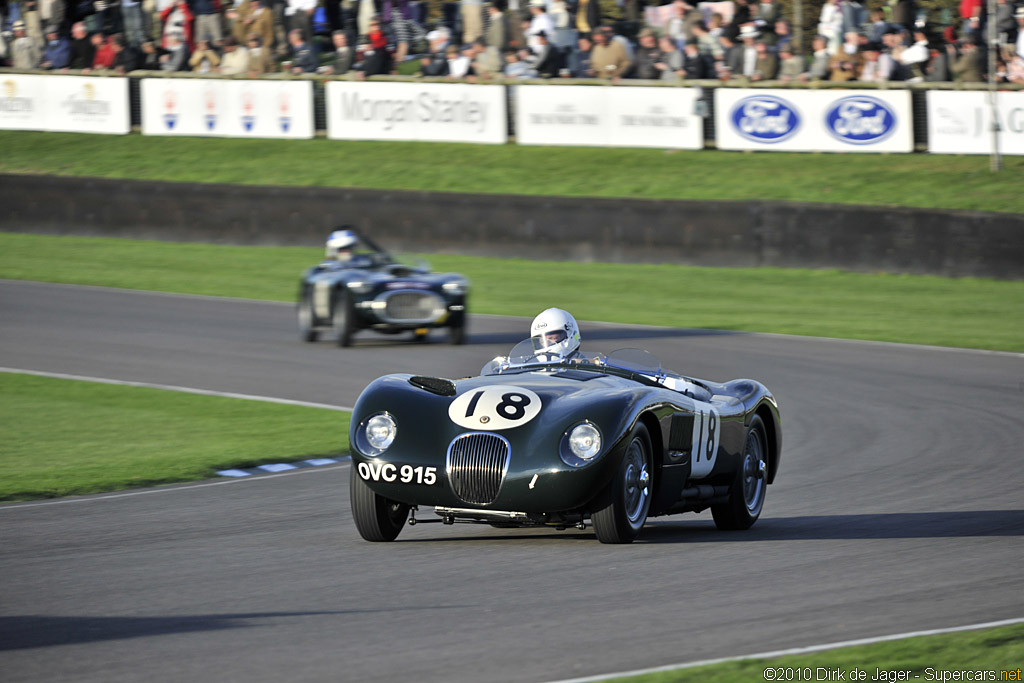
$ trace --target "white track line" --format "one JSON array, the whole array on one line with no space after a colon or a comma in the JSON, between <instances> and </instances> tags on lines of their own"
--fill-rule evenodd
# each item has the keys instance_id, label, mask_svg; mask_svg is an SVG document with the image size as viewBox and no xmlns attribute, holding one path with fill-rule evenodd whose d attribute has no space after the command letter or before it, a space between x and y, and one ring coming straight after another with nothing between
<instances>
[{"instance_id":1,"label":"white track line","mask_svg":"<svg viewBox=\"0 0 1024 683\"><path fill-rule=\"evenodd\" d=\"M0 505L0 513L13 510L37 507L92 502L146 495L177 492L186 490L252 482L260 482L287 476L294 476L329 471L350 466L350 462L343 462L336 465L330 465L296 469L274 474L258 475L241 478L231 478L194 484L172 485L165 487L144 489L119 493L97 495L75 498L64 498L51 500Z\"/></svg>"},{"instance_id":2,"label":"white track line","mask_svg":"<svg viewBox=\"0 0 1024 683\"><path fill-rule=\"evenodd\" d=\"M351 407L271 397L217 391L171 385L85 376L5 367L0 367L0 373L24 374L59 379L85 381L105 384L158 389L185 393L247 400L304 407L350 412L354 409Z\"/></svg>"},{"instance_id":3,"label":"white track line","mask_svg":"<svg viewBox=\"0 0 1024 683\"><path fill-rule=\"evenodd\" d=\"M554 681L549 683L590 683L618 678L639 676L731 662L774 658L784 656L807 654L842 648L873 644L916 637L937 635L990 628L1024 623L1024 617L1004 620L939 629L926 630L794 648L761 653L683 663L659 667L614 673L595 676Z\"/></svg>"},{"instance_id":4,"label":"white track line","mask_svg":"<svg viewBox=\"0 0 1024 683\"><path fill-rule=\"evenodd\" d=\"M62 287L146 295L153 295L168 298L201 299L246 303L269 304L280 306L295 307L295 303L291 302L213 295L189 294L183 293L109 286L80 284L60 282L54 282L0 278L0 284L36 285L46 287Z\"/></svg>"}]
</instances>

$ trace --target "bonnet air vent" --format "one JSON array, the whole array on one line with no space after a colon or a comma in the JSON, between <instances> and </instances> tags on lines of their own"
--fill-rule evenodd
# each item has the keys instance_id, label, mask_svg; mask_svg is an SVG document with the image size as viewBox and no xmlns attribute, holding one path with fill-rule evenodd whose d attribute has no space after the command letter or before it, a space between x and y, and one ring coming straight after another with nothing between
<instances>
[{"instance_id":1,"label":"bonnet air vent","mask_svg":"<svg viewBox=\"0 0 1024 683\"><path fill-rule=\"evenodd\" d=\"M435 394L443 396L454 396L456 392L455 384L451 381L447 379L422 376L414 376L409 379L410 384L418 387Z\"/></svg>"},{"instance_id":2,"label":"bonnet air vent","mask_svg":"<svg viewBox=\"0 0 1024 683\"><path fill-rule=\"evenodd\" d=\"M598 373L569 369L571 370L564 370L553 374L552 376L556 377L582 381L587 381L603 376Z\"/></svg>"}]
</instances>

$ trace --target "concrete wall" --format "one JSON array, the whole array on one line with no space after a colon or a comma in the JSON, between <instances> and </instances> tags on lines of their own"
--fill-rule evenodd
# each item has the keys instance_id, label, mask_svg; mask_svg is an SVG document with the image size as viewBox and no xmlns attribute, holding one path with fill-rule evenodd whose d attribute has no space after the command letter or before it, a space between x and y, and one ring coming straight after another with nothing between
<instances>
[{"instance_id":1,"label":"concrete wall","mask_svg":"<svg viewBox=\"0 0 1024 683\"><path fill-rule=\"evenodd\" d=\"M96 235L179 241L275 245L320 245L333 227L347 221L367 230L392 250L453 253L560 260L665 263L716 266L773 266L1024 279L1024 214L937 211L773 202L717 202L535 197L337 189L260 187L5 175L0 177L0 230L52 234Z\"/></svg>"}]
</instances>

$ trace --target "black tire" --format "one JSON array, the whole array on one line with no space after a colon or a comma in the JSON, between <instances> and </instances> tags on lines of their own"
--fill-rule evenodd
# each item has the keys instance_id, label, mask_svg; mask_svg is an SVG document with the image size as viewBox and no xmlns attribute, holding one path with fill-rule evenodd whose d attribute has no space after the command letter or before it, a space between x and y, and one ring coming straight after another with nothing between
<instances>
[{"instance_id":1,"label":"black tire","mask_svg":"<svg viewBox=\"0 0 1024 683\"><path fill-rule=\"evenodd\" d=\"M332 325L337 335L337 344L341 347L347 347L351 345L352 338L354 331L354 319L352 305L349 297L346 291L342 290L336 294L332 314Z\"/></svg>"},{"instance_id":2,"label":"black tire","mask_svg":"<svg viewBox=\"0 0 1024 683\"><path fill-rule=\"evenodd\" d=\"M646 521L653 490L653 466L651 441L647 428L639 422L630 434L620 467L609 486L607 506L593 513L591 517L595 534L600 542L611 544L631 543L639 534Z\"/></svg>"},{"instance_id":3,"label":"black tire","mask_svg":"<svg viewBox=\"0 0 1024 683\"><path fill-rule=\"evenodd\" d=\"M466 321L464 315L451 324L448 329L448 334L449 342L453 345L461 345L465 344L466 338Z\"/></svg>"},{"instance_id":4,"label":"black tire","mask_svg":"<svg viewBox=\"0 0 1024 683\"><path fill-rule=\"evenodd\" d=\"M410 509L408 505L394 502L376 494L369 487L359 476L354 466L350 472L350 502L352 515L357 529L363 539L373 542L387 542L395 540L405 524Z\"/></svg>"},{"instance_id":5,"label":"black tire","mask_svg":"<svg viewBox=\"0 0 1024 683\"><path fill-rule=\"evenodd\" d=\"M300 337L304 342L316 342L318 338L318 332L314 325L314 316L310 300L308 290L303 294L298 306L297 314Z\"/></svg>"},{"instance_id":6,"label":"black tire","mask_svg":"<svg viewBox=\"0 0 1024 683\"><path fill-rule=\"evenodd\" d=\"M731 488L728 503L710 506L716 526L722 530L747 530L757 521L763 508L767 487L767 460L768 456L766 430L760 417L755 415L752 419L746 436L741 463Z\"/></svg>"}]
</instances>

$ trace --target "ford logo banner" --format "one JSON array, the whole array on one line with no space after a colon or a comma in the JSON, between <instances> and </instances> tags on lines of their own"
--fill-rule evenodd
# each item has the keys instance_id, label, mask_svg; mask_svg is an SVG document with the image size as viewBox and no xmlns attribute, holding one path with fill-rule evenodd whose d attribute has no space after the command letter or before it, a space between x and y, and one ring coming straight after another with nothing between
<instances>
[{"instance_id":1,"label":"ford logo banner","mask_svg":"<svg viewBox=\"0 0 1024 683\"><path fill-rule=\"evenodd\" d=\"M865 145L879 142L890 136L896 128L896 115L892 108L882 100L873 97L857 95L846 97L836 101L826 112L825 119L826 128L831 135L842 142L858 145Z\"/></svg>"},{"instance_id":2,"label":"ford logo banner","mask_svg":"<svg viewBox=\"0 0 1024 683\"><path fill-rule=\"evenodd\" d=\"M739 135L753 141L765 143L776 143L787 139L796 133L801 124L801 117L796 107L784 99L769 95L758 95L745 98L735 104L730 115L731 122Z\"/></svg>"}]
</instances>

